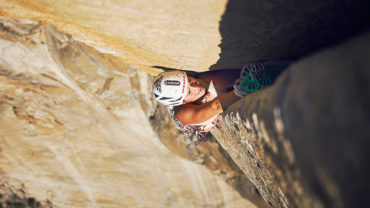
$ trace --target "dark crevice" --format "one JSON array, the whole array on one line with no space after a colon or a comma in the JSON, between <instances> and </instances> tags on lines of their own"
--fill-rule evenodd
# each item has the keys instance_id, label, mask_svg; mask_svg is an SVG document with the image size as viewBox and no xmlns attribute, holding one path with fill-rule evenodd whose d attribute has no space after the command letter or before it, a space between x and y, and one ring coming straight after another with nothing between
<instances>
[{"instance_id":1,"label":"dark crevice","mask_svg":"<svg viewBox=\"0 0 370 208\"><path fill-rule=\"evenodd\" d=\"M225 11L220 22L220 32L222 37L220 59L210 68L226 65L237 65L252 61L269 60L295 60L326 47L332 46L349 39L370 29L369 13L370 1L364 0L330 0L326 1L316 0L299 1L289 0L276 1L272 0L253 1L249 0L242 1L236 0L229 0Z\"/></svg>"}]
</instances>

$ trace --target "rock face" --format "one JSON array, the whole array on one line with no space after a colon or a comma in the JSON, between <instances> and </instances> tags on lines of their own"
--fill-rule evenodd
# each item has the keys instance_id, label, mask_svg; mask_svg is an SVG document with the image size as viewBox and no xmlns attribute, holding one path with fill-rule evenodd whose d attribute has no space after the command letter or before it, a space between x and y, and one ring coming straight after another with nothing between
<instances>
[{"instance_id":1,"label":"rock face","mask_svg":"<svg viewBox=\"0 0 370 208\"><path fill-rule=\"evenodd\" d=\"M17 207L42 208L40 207L47 208L52 208L54 207L52 203L51 202L47 200L42 202L38 201L33 197L29 196L29 194L23 183L19 181L5 177L2 176L0 179L0 207L6 208L9 207Z\"/></svg>"},{"instance_id":2,"label":"rock face","mask_svg":"<svg viewBox=\"0 0 370 208\"><path fill-rule=\"evenodd\" d=\"M157 132L159 138L164 145L172 152L182 157L194 162L205 166L215 174L221 177L245 198L254 203L258 207L270 207L263 199L253 184L233 161L228 154L210 135L206 142L196 145L195 141L188 138L188 135L179 133L176 128L176 124L169 115L166 107L162 105L158 104L150 119L151 124L155 132ZM166 132L162 130L166 128Z\"/></svg>"},{"instance_id":3,"label":"rock face","mask_svg":"<svg viewBox=\"0 0 370 208\"><path fill-rule=\"evenodd\" d=\"M78 40L103 51L112 53L120 57L126 63L134 64L143 70L155 72L150 66L162 66L176 68L190 69L204 71L219 58L220 49L217 45L220 43L219 22L227 0L215 0L199 1L195 0L177 1L157 0L153 1L141 0L132 1L112 0L71 1L59 0L36 0L32 1L16 0L0 0L0 14L5 16L34 19L54 26L65 33L70 34Z\"/></svg>"},{"instance_id":4,"label":"rock face","mask_svg":"<svg viewBox=\"0 0 370 208\"><path fill-rule=\"evenodd\" d=\"M123 63L112 56L99 54L96 50L78 43L70 36L60 33L51 26L28 20L22 20L0 17L0 171L2 184L13 184L13 181L20 181L14 188L0 187L1 197L8 197L6 191L14 191L13 203L27 204L28 200L48 206L63 207L225 207L256 207L251 203L242 197L221 178L216 176L204 167L179 157L168 151L155 134L150 125L148 118L155 107L149 94L152 77L130 65Z\"/></svg>"},{"instance_id":5,"label":"rock face","mask_svg":"<svg viewBox=\"0 0 370 208\"><path fill-rule=\"evenodd\" d=\"M365 207L370 203L368 197L370 182L368 161L369 155L370 121L369 107L370 95L370 63L369 59L370 49L370 33L337 47L326 50L304 59L292 65L277 81L273 86L255 93L239 101L230 107L219 124L219 128L212 129L213 135L241 169L256 186L266 201L274 207Z\"/></svg>"},{"instance_id":6,"label":"rock face","mask_svg":"<svg viewBox=\"0 0 370 208\"><path fill-rule=\"evenodd\" d=\"M232 106L212 134L216 138L196 148L174 130L174 126L163 108L154 104L149 95L151 79L145 71L153 74L167 68L204 71L212 64L214 68L226 65L242 64L247 61L281 59L298 59L325 47L332 46L370 29L368 0L310 0L298 2L291 0L240 1L236 0L190 1L141 0L133 1L111 0L72 1L60 0L0 0L0 15L34 19L48 24L44 25L34 21L0 18L0 173L10 180L20 180L32 196L24 195L25 199L35 197L42 202L50 202L59 207L246 207L254 206L241 195L261 207L265 206L252 184L272 207L359 207L369 204L363 193L369 193L366 162L368 145L369 107L368 37L356 40L332 51L326 51L298 62L278 80L274 86L251 95ZM94 49L115 55L101 55ZM95 48L78 44L75 39ZM68 34L64 35L56 31L54 27Z\"/></svg>"},{"instance_id":7,"label":"rock face","mask_svg":"<svg viewBox=\"0 0 370 208\"><path fill-rule=\"evenodd\" d=\"M307 0L303 1L287 0L263 0L259 1L247 0L242 1L236 0L229 0L220 22L220 32L222 37L220 46L221 50L220 57L214 65L217 66L243 64L247 61L266 60L274 60L297 59L326 47L332 46L370 29L369 14L370 2L366 0L328 0L324 1L318 0Z\"/></svg>"},{"instance_id":8,"label":"rock face","mask_svg":"<svg viewBox=\"0 0 370 208\"><path fill-rule=\"evenodd\" d=\"M32 19L53 25L59 30L71 35L79 40L104 52L109 52L118 56L123 62L133 64L141 69L153 74L160 71L150 66L173 68L195 71L206 71L212 65L217 66L243 64L248 61L298 58L321 48L335 44L363 31L369 28L369 12L370 2L366 0L307 0L298 2L294 0L262 0L258 1L248 0L209 0L199 1L195 0L179 1L155 0L151 1L143 0L128 1L116 0L34 0L30 1L22 0L0 0L0 14L6 16Z\"/></svg>"}]
</instances>

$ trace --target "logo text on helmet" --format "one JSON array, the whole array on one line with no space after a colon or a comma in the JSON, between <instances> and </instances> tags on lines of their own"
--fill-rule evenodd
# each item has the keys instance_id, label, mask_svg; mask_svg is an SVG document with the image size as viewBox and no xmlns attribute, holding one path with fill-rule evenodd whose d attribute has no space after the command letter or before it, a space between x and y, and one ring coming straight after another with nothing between
<instances>
[{"instance_id":1,"label":"logo text on helmet","mask_svg":"<svg viewBox=\"0 0 370 208\"><path fill-rule=\"evenodd\" d=\"M180 86L181 82L177 80L167 80L163 83L166 85L175 86Z\"/></svg>"},{"instance_id":2,"label":"logo text on helmet","mask_svg":"<svg viewBox=\"0 0 370 208\"><path fill-rule=\"evenodd\" d=\"M160 77L160 78L155 81L154 86L159 93L162 93L161 87L161 83L163 76Z\"/></svg>"}]
</instances>

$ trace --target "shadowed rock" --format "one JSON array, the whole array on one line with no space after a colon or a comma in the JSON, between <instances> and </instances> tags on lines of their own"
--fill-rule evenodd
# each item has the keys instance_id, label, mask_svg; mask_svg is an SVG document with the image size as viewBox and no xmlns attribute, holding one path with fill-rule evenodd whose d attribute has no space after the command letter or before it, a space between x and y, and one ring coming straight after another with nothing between
<instances>
[{"instance_id":1,"label":"shadowed rock","mask_svg":"<svg viewBox=\"0 0 370 208\"><path fill-rule=\"evenodd\" d=\"M222 38L220 46L221 51L219 60L215 64L216 66L242 64L248 61L282 59L296 59L325 47L332 46L350 38L370 28L369 14L370 2L366 0L355 0L351 1L341 0L330 0L326 1L316 0L297 1L291 0L276 1L272 0L253 1L249 0L244 1L234 0L229 0L225 12L222 17L220 24L220 31Z\"/></svg>"},{"instance_id":2,"label":"shadowed rock","mask_svg":"<svg viewBox=\"0 0 370 208\"><path fill-rule=\"evenodd\" d=\"M224 117L219 123L219 127L212 130L213 135L241 169L256 186L264 198L272 207L364 207L370 203L368 196L370 183L367 158L369 158L370 116L369 110L370 102L370 34L354 39L336 48L331 48L299 61L284 72L273 86L255 93L239 101L229 108Z\"/></svg>"}]
</instances>

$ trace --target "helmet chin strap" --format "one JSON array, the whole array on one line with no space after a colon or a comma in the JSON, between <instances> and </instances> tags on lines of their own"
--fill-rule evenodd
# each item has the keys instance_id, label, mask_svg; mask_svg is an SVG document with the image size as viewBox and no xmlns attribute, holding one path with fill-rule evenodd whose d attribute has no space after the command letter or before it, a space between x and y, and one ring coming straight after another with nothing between
<instances>
[{"instance_id":1,"label":"helmet chin strap","mask_svg":"<svg viewBox=\"0 0 370 208\"><path fill-rule=\"evenodd\" d=\"M208 92L215 96L216 98L218 95L218 94L215 87L214 86L213 81L211 81L208 88Z\"/></svg>"},{"instance_id":2,"label":"helmet chin strap","mask_svg":"<svg viewBox=\"0 0 370 208\"><path fill-rule=\"evenodd\" d=\"M200 79L196 79L199 83L199 84L205 88L206 90L209 86L209 83L206 82Z\"/></svg>"},{"instance_id":3,"label":"helmet chin strap","mask_svg":"<svg viewBox=\"0 0 370 208\"><path fill-rule=\"evenodd\" d=\"M198 79L197 80L199 81L200 85L202 85L206 90L207 88L205 95L208 92L215 97L219 96L219 93L217 91L217 89L216 89L212 80L210 81L212 82L208 83L202 80Z\"/></svg>"},{"instance_id":4,"label":"helmet chin strap","mask_svg":"<svg viewBox=\"0 0 370 208\"><path fill-rule=\"evenodd\" d=\"M208 102L209 97L211 94L211 100L216 97L218 96L218 94L212 80L208 85L208 83L202 80L197 79L198 82L199 80L200 85L203 86L206 90L205 89L204 94L197 100L193 102L198 103L203 103Z\"/></svg>"}]
</instances>

